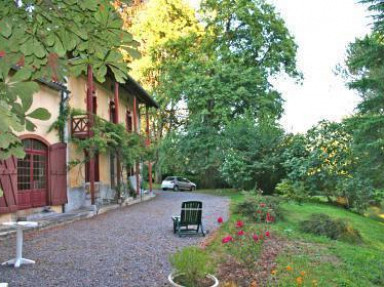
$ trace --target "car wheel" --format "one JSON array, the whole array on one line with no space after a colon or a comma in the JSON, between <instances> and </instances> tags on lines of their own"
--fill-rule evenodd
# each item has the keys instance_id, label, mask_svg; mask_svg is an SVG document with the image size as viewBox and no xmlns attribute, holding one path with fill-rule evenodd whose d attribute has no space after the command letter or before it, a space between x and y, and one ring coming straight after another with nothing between
<instances>
[{"instance_id":1,"label":"car wheel","mask_svg":"<svg viewBox=\"0 0 384 287\"><path fill-rule=\"evenodd\" d=\"M165 191L168 189L164 188L161 190Z\"/></svg>"},{"instance_id":2,"label":"car wheel","mask_svg":"<svg viewBox=\"0 0 384 287\"><path fill-rule=\"evenodd\" d=\"M179 187L177 186L178 185L174 186L173 190L175 191L179 191Z\"/></svg>"},{"instance_id":3,"label":"car wheel","mask_svg":"<svg viewBox=\"0 0 384 287\"><path fill-rule=\"evenodd\" d=\"M196 188L193 186L191 186L190 190L191 192L195 190Z\"/></svg>"}]
</instances>

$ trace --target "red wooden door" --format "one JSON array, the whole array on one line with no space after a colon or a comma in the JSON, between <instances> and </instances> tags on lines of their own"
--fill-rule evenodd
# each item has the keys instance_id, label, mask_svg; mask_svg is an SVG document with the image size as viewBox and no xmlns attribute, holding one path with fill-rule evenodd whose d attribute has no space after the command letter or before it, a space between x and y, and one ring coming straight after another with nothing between
<instances>
[{"instance_id":1,"label":"red wooden door","mask_svg":"<svg viewBox=\"0 0 384 287\"><path fill-rule=\"evenodd\" d=\"M11 157L6 160L0 161L0 187L3 191L3 195L0 199L0 214L5 213L9 213L17 210L17 181L16 158Z\"/></svg>"},{"instance_id":2,"label":"red wooden door","mask_svg":"<svg viewBox=\"0 0 384 287\"><path fill-rule=\"evenodd\" d=\"M18 179L18 209L24 209L34 207L39 207L47 205L47 179L48 153L47 146L38 140L32 139L23 140L26 155L24 159L18 159L17 167Z\"/></svg>"},{"instance_id":3,"label":"red wooden door","mask_svg":"<svg viewBox=\"0 0 384 287\"><path fill-rule=\"evenodd\" d=\"M67 147L65 143L57 143L49 146L49 187L49 205L59 205L64 204L68 202L67 197L67 177L66 154L66 147Z\"/></svg>"}]
</instances>

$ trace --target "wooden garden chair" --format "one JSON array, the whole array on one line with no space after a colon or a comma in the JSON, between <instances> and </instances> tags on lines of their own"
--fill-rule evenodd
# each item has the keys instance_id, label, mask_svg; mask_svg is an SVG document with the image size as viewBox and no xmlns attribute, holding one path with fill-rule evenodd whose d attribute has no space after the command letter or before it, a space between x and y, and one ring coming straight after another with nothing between
<instances>
[{"instance_id":1,"label":"wooden garden chair","mask_svg":"<svg viewBox=\"0 0 384 287\"><path fill-rule=\"evenodd\" d=\"M202 222L202 202L198 201L188 201L182 203L180 216L172 216L173 224L173 228L175 235L176 233L180 236L183 234L196 234L201 230L203 236L205 236L205 231Z\"/></svg>"}]
</instances>

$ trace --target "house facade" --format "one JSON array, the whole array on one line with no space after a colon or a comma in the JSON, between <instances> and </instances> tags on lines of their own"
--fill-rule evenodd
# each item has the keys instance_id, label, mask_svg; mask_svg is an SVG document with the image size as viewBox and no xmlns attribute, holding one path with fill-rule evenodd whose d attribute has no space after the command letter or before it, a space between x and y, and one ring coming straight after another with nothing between
<instances>
[{"instance_id":1,"label":"house facade","mask_svg":"<svg viewBox=\"0 0 384 287\"><path fill-rule=\"evenodd\" d=\"M116 199L116 188L120 180L127 184L131 183L136 192L140 192L140 170L141 164L137 163L126 171L123 177L118 177L121 168L120 159L110 152L98 153L91 157L83 150L79 149L71 139L76 138L80 140L92 137L92 118L96 115L103 120L124 125L128 132L139 132L142 124L146 125L149 133L148 109L158 107L155 101L131 77L123 85L114 81L113 76L109 76L104 83L92 83L90 87L87 77L69 78L66 85L52 82L39 81L40 91L34 95L32 108L43 107L49 110L51 116L49 120L45 121L34 120L37 129L32 133L26 131L18 134L25 148L26 156L22 159L10 158L0 162L0 185L5 194L0 199L0 223L20 217L24 217L48 208L56 212L65 212L93 205L111 202ZM60 137L57 130L51 128L61 114L67 107L85 111L85 115L67 118ZM146 113L145 122L141 124L140 120L142 112ZM69 168L71 162L84 162Z\"/></svg>"}]
</instances>

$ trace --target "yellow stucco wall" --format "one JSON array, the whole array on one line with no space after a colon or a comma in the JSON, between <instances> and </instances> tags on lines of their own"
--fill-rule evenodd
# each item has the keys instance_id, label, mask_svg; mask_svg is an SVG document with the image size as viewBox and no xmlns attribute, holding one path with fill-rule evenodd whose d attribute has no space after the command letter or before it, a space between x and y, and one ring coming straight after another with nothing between
<instances>
[{"instance_id":1,"label":"yellow stucco wall","mask_svg":"<svg viewBox=\"0 0 384 287\"><path fill-rule=\"evenodd\" d=\"M34 132L25 131L15 134L20 135L30 134L38 135L44 138L51 144L56 143L60 141L57 131L55 130L48 132L49 128L56 120L59 115L61 97L60 92L52 89L46 86L41 84L40 87L40 91L33 96L33 102L29 112L41 107L46 108L50 112L51 116L49 120L44 121L33 119L30 120L35 124L37 128Z\"/></svg>"},{"instance_id":2,"label":"yellow stucco wall","mask_svg":"<svg viewBox=\"0 0 384 287\"><path fill-rule=\"evenodd\" d=\"M97 98L97 115L105 120L109 120L109 102L114 99L114 86L112 82L107 81L103 84L95 83L95 94ZM68 82L68 88L70 91L69 106L72 108L79 109L85 111L86 109L86 98L87 84L85 76L78 78L70 78ZM130 110L133 116L133 98L125 89L121 88L119 90L119 123L126 125L126 111ZM104 184L110 184L110 157L109 153L99 154L99 169L100 181ZM84 165L79 165L72 168L69 172L69 184L71 188L82 186L84 185L85 175ZM84 159L84 155L82 151L79 151L73 143L69 143L69 160L71 161Z\"/></svg>"}]
</instances>

